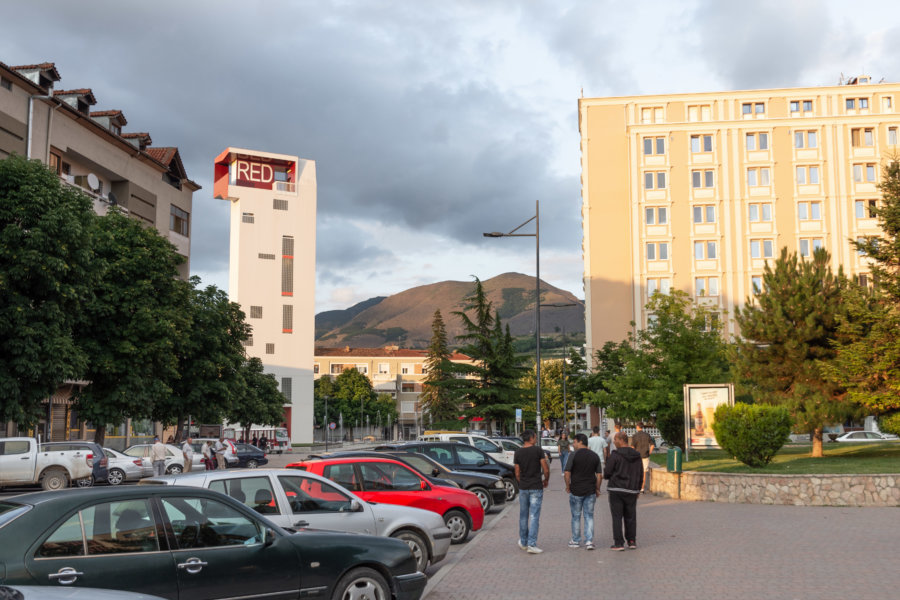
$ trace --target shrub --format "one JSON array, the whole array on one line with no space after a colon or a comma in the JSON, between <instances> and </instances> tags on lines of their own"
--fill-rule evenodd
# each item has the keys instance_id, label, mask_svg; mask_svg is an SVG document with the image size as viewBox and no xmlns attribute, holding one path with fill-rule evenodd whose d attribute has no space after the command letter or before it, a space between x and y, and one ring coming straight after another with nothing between
<instances>
[{"instance_id":1,"label":"shrub","mask_svg":"<svg viewBox=\"0 0 900 600\"><path fill-rule=\"evenodd\" d=\"M890 433L900 435L900 411L887 414L880 417L878 421L880 430L885 433Z\"/></svg>"},{"instance_id":2,"label":"shrub","mask_svg":"<svg viewBox=\"0 0 900 600\"><path fill-rule=\"evenodd\" d=\"M738 460L751 467L762 467L768 464L789 438L792 424L790 413L786 408L766 405L753 405L737 403L733 406L722 405L716 410L713 428L718 444Z\"/></svg>"},{"instance_id":3,"label":"shrub","mask_svg":"<svg viewBox=\"0 0 900 600\"><path fill-rule=\"evenodd\" d=\"M670 447L678 447L684 449L685 441L684 418L684 411L680 408L676 410L664 410L659 412L656 418L656 424L659 430L661 436Z\"/></svg>"}]
</instances>

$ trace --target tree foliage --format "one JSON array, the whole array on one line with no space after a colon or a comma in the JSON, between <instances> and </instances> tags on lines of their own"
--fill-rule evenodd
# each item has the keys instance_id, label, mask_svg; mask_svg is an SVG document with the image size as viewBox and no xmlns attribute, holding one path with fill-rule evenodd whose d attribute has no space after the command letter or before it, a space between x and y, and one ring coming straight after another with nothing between
<instances>
[{"instance_id":1,"label":"tree foliage","mask_svg":"<svg viewBox=\"0 0 900 600\"><path fill-rule=\"evenodd\" d=\"M58 177L37 161L31 161L15 155L0 161L0 400L0 422L13 421L24 427L34 425L39 419L41 401L51 395L66 380L80 379L86 365L85 351L76 344L73 334L82 313L80 308L88 295L92 281L92 263L91 242L94 217L90 198L68 186L62 185Z\"/></svg>"},{"instance_id":2,"label":"tree foliage","mask_svg":"<svg viewBox=\"0 0 900 600\"><path fill-rule=\"evenodd\" d=\"M330 422L338 423L342 416L345 428L352 430L356 423L366 426L367 418L369 425L375 425L380 422L384 426L397 420L395 401L387 394L376 394L367 376L352 368L348 368L335 377L324 376L314 382L314 414L317 425L325 426ZM327 416L325 410L326 400L327 398Z\"/></svg>"},{"instance_id":3,"label":"tree foliage","mask_svg":"<svg viewBox=\"0 0 900 600\"><path fill-rule=\"evenodd\" d=\"M459 414L458 406L451 392L451 387L455 382L452 367L451 354L448 348L446 328L440 310L435 310L432 322L432 336L425 361L426 376L423 382L423 391L420 397L424 410L429 416L429 420L438 422L451 420Z\"/></svg>"},{"instance_id":4,"label":"tree foliage","mask_svg":"<svg viewBox=\"0 0 900 600\"><path fill-rule=\"evenodd\" d=\"M256 357L252 357L242 362L237 375L238 384L233 384L232 400L225 412L225 419L232 423L240 423L244 430L244 439L250 439L250 425L279 426L284 422L284 412L283 405L288 402L280 390L275 376L270 373L265 373L262 361Z\"/></svg>"},{"instance_id":5,"label":"tree foliage","mask_svg":"<svg viewBox=\"0 0 900 600\"><path fill-rule=\"evenodd\" d=\"M762 467L768 464L789 439L792 421L789 411L785 407L764 405L750 405L737 402L733 407L723 403L716 410L712 426L717 442L721 448L746 465L753 467Z\"/></svg>"},{"instance_id":6,"label":"tree foliage","mask_svg":"<svg viewBox=\"0 0 900 600\"><path fill-rule=\"evenodd\" d=\"M742 336L734 345L733 364L737 382L759 402L785 406L790 412L796 426L813 434L812 456L822 456L822 433L825 425L842 421L855 414L855 407L841 386L825 377L823 366L833 361L836 353L833 341L837 335L842 296L846 281L841 270L835 276L829 265L830 257L824 249L818 249L810 259L802 260L784 248L773 266L767 263L763 276L763 288L755 298L749 298L743 308L738 310L736 317Z\"/></svg>"}]
</instances>

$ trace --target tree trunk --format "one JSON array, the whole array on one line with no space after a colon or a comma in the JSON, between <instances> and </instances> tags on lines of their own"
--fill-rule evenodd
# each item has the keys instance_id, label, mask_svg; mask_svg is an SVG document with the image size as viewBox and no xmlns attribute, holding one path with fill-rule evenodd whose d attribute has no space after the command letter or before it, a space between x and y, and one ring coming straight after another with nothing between
<instances>
[{"instance_id":1,"label":"tree trunk","mask_svg":"<svg viewBox=\"0 0 900 600\"><path fill-rule=\"evenodd\" d=\"M180 418L176 420L175 443L176 445L180 445L182 440L184 427L185 427L185 423L186 419Z\"/></svg>"},{"instance_id":2,"label":"tree trunk","mask_svg":"<svg viewBox=\"0 0 900 600\"><path fill-rule=\"evenodd\" d=\"M94 442L102 446L104 446L106 429L105 425L97 425L95 429Z\"/></svg>"},{"instance_id":3,"label":"tree trunk","mask_svg":"<svg viewBox=\"0 0 900 600\"><path fill-rule=\"evenodd\" d=\"M811 457L823 457L823 427L819 426L813 430L812 439L812 448Z\"/></svg>"}]
</instances>

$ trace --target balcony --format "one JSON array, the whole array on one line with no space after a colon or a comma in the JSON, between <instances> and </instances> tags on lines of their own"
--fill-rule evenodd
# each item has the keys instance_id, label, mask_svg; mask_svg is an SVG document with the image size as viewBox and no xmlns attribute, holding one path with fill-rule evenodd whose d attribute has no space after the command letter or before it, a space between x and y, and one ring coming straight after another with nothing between
<instances>
[{"instance_id":1,"label":"balcony","mask_svg":"<svg viewBox=\"0 0 900 600\"><path fill-rule=\"evenodd\" d=\"M292 182L282 181L275 181L275 191L282 193L296 194L296 183Z\"/></svg>"}]
</instances>

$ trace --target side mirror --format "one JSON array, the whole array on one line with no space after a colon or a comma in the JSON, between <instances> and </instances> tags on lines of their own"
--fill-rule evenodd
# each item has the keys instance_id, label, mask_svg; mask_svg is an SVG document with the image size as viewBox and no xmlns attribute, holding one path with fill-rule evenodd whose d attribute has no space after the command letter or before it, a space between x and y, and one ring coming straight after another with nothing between
<instances>
[{"instance_id":1,"label":"side mirror","mask_svg":"<svg viewBox=\"0 0 900 600\"><path fill-rule=\"evenodd\" d=\"M361 503L357 500L353 499L350 504L350 512L361 512L363 511L363 507Z\"/></svg>"},{"instance_id":2,"label":"side mirror","mask_svg":"<svg viewBox=\"0 0 900 600\"><path fill-rule=\"evenodd\" d=\"M266 547L270 546L274 543L276 538L275 532L272 528L265 528L264 540L264 544Z\"/></svg>"},{"instance_id":3,"label":"side mirror","mask_svg":"<svg viewBox=\"0 0 900 600\"><path fill-rule=\"evenodd\" d=\"M482 467L487 465L487 463L486 461L482 459L477 463L477 466Z\"/></svg>"},{"instance_id":4,"label":"side mirror","mask_svg":"<svg viewBox=\"0 0 900 600\"><path fill-rule=\"evenodd\" d=\"M420 489L424 491L430 490L431 489L429 485L425 480L421 480L420 483Z\"/></svg>"}]
</instances>

